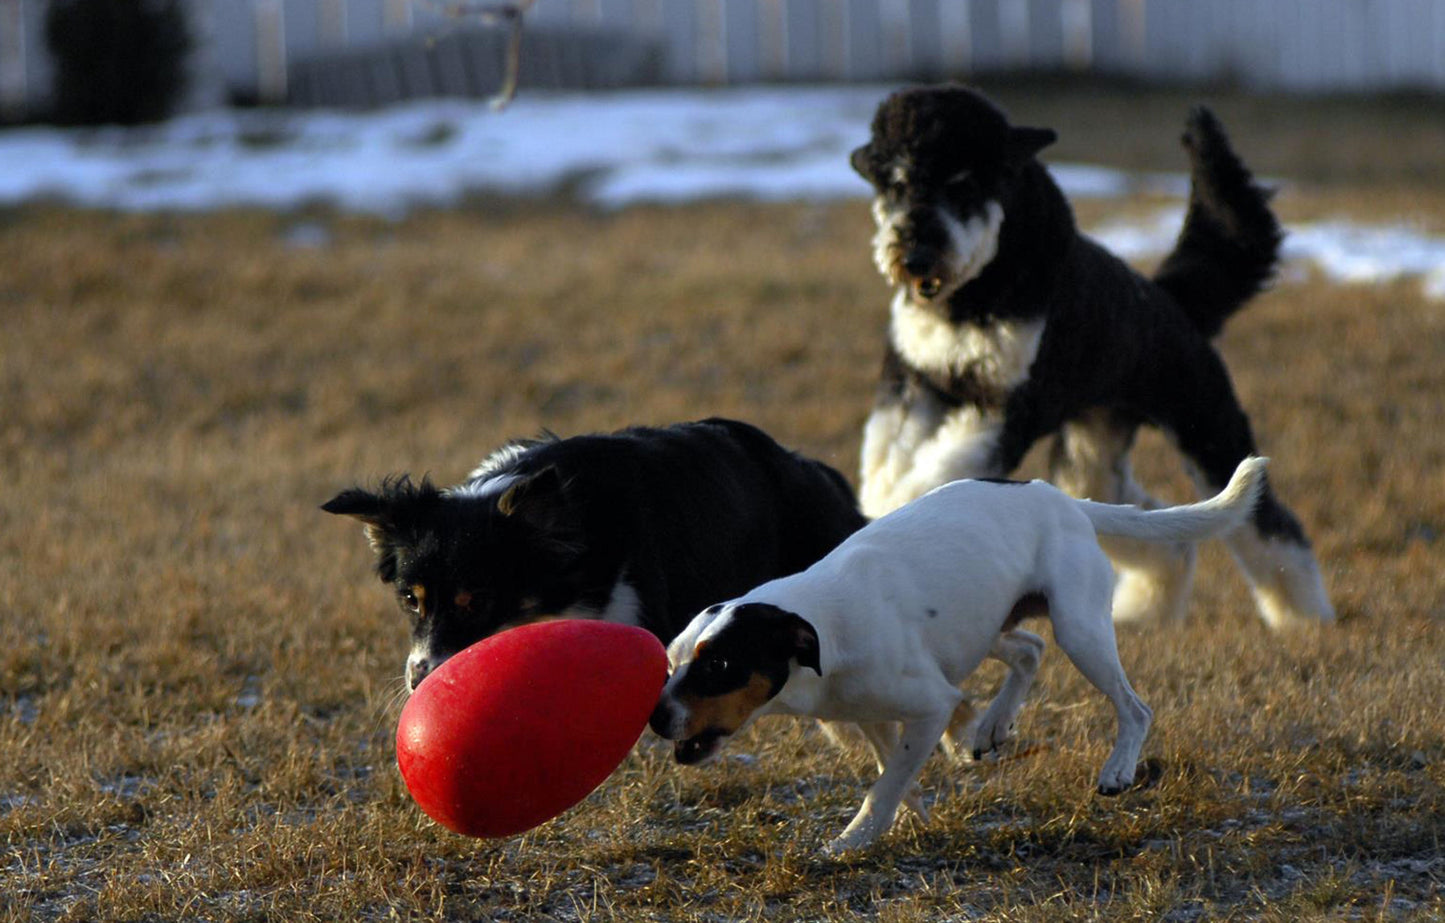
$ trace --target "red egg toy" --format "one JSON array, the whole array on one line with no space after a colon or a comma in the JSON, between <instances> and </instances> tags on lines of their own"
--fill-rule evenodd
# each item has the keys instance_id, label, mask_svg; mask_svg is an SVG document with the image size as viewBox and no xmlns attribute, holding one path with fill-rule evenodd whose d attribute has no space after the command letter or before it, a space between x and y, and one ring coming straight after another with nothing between
<instances>
[{"instance_id":1,"label":"red egg toy","mask_svg":"<svg viewBox=\"0 0 1445 923\"><path fill-rule=\"evenodd\" d=\"M448 659L420 684L404 706L397 731L397 762L410 794L428 816L457 833L479 837L504 837L528 830L564 812L599 786L628 754L645 727L668 675L666 653L658 639L645 629L591 620L561 620L528 624L484 639Z\"/></svg>"}]
</instances>

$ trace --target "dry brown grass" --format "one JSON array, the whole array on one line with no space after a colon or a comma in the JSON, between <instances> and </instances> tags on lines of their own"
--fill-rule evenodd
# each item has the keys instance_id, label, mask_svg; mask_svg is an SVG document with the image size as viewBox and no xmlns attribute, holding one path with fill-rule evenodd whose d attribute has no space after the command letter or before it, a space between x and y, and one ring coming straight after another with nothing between
<instances>
[{"instance_id":1,"label":"dry brown grass","mask_svg":"<svg viewBox=\"0 0 1445 923\"><path fill-rule=\"evenodd\" d=\"M32 211L0 218L0 613L0 920L661 919L1377 919L1444 914L1445 748L1442 553L1445 530L1444 309L1407 284L1375 289L1285 284L1231 323L1222 345L1282 492L1311 529L1344 622L1317 635L1269 635L1221 549L1207 548L1188 626L1123 630L1125 666L1158 718L1145 752L1162 770L1156 787L1112 800L1090 794L1111 728L1106 706L1056 653L1049 656L1020 731L1036 753L983 765L928 764L933 823L903 825L862 858L833 862L814 855L855 809L871 774L861 754L831 749L806 722L764 721L717 766L682 770L646 741L598 792L562 819L507 842L468 841L435 828L412 806L395 771L391 744L404 647L402 622L374 580L357 530L316 510L334 489L402 469L452 480L502 439L546 427L567 433L720 414L742 416L851 473L874 379L885 294L866 259L867 219L863 206L702 206L598 216L557 204L500 204L388 224L322 216L335 241L319 251L287 249L278 235L292 219L250 213L180 219ZM1287 213L1374 208L1390 188L1286 196ZM1171 454L1152 437L1140 447L1143 475L1169 497L1188 495ZM1421 221L1445 223L1445 210L1424 199ZM985 693L999 676L986 670L971 686Z\"/></svg>"}]
</instances>

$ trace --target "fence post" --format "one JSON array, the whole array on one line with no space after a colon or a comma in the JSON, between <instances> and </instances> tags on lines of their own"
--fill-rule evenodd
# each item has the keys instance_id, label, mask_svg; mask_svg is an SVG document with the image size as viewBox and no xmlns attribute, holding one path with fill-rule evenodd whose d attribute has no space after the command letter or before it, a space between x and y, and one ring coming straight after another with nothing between
<instances>
[{"instance_id":1,"label":"fence post","mask_svg":"<svg viewBox=\"0 0 1445 923\"><path fill-rule=\"evenodd\" d=\"M966 76L972 71L973 62L972 0L946 0L939 5L939 25L941 36L941 54L944 65L948 70L961 76Z\"/></svg>"},{"instance_id":2,"label":"fence post","mask_svg":"<svg viewBox=\"0 0 1445 923\"><path fill-rule=\"evenodd\" d=\"M702 83L725 84L728 79L728 45L725 0L698 0L698 11L696 41L697 73Z\"/></svg>"},{"instance_id":3,"label":"fence post","mask_svg":"<svg viewBox=\"0 0 1445 923\"><path fill-rule=\"evenodd\" d=\"M759 0L758 17L759 21L760 59L759 71L765 79L776 80L794 76L790 73L788 24L784 0Z\"/></svg>"},{"instance_id":4,"label":"fence post","mask_svg":"<svg viewBox=\"0 0 1445 923\"><path fill-rule=\"evenodd\" d=\"M0 121L21 118L29 105L29 92L27 76L26 17L25 0L0 0Z\"/></svg>"},{"instance_id":5,"label":"fence post","mask_svg":"<svg viewBox=\"0 0 1445 923\"><path fill-rule=\"evenodd\" d=\"M413 24L413 0L384 0L383 15L384 28L388 31L410 32Z\"/></svg>"},{"instance_id":6,"label":"fence post","mask_svg":"<svg viewBox=\"0 0 1445 923\"><path fill-rule=\"evenodd\" d=\"M1126 65L1132 65L1134 76L1142 76L1146 74L1148 66L1147 0L1118 0L1120 21L1126 57Z\"/></svg>"},{"instance_id":7,"label":"fence post","mask_svg":"<svg viewBox=\"0 0 1445 923\"><path fill-rule=\"evenodd\" d=\"M1032 62L1030 10L1028 0L1003 0L999 9L999 24L1005 62L1012 68L1028 67Z\"/></svg>"},{"instance_id":8,"label":"fence post","mask_svg":"<svg viewBox=\"0 0 1445 923\"><path fill-rule=\"evenodd\" d=\"M257 89L259 98L264 102L273 103L284 101L287 93L287 55L285 37L284 12L282 0L256 0L253 8L256 22L256 47L258 80Z\"/></svg>"},{"instance_id":9,"label":"fence post","mask_svg":"<svg viewBox=\"0 0 1445 923\"><path fill-rule=\"evenodd\" d=\"M319 19L319 39L322 46L345 47L348 43L348 0L320 0Z\"/></svg>"},{"instance_id":10,"label":"fence post","mask_svg":"<svg viewBox=\"0 0 1445 923\"><path fill-rule=\"evenodd\" d=\"M1086 71L1091 68L1093 61L1093 29L1091 0L1064 0L1060 9L1064 63L1069 70Z\"/></svg>"}]
</instances>

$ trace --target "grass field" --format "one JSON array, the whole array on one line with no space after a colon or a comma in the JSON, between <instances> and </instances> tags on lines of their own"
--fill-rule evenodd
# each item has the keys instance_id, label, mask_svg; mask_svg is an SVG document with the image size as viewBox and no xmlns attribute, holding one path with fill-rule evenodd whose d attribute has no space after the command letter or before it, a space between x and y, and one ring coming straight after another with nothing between
<instances>
[{"instance_id":1,"label":"grass field","mask_svg":"<svg viewBox=\"0 0 1445 923\"><path fill-rule=\"evenodd\" d=\"M604 786L563 818L509 841L467 841L430 824L410 802L395 768L392 743L405 647L403 620L373 577L360 529L316 510L336 489L404 470L450 482L504 439L548 428L564 434L722 414L743 417L852 474L880 351L887 295L869 262L866 206L712 204L596 215L560 202L497 202L390 223L331 215L118 216L29 209L0 217L0 920L676 919L680 920L1437 919L1445 914L1445 638L1445 303L1424 300L1414 283L1361 289L1290 277L1232 322L1220 342L1281 491L1311 531L1342 621L1324 631L1279 637L1266 631L1222 548L1205 548L1188 625L1121 630L1121 655L1157 720L1144 752L1161 770L1153 788L1106 800L1091 793L1113 726L1108 706L1053 650L1020 721L1020 747L996 763L926 766L932 823L905 822L865 855L834 861L815 854L850 818L873 774L862 753L831 748L806 721L762 721L712 767L678 768L650 735ZM1278 200L1285 217L1397 217L1445 230L1440 123L1425 101L1302 104L1224 99L1219 111L1261 173L1303 178ZM1009 95L1013 111L1062 129L1070 158L1176 170L1185 96ZM1190 493L1164 441L1149 435L1138 451L1144 483L1177 500ZM287 246L284 231L299 219L326 225L331 243L312 250ZM1081 206L1088 222L1149 204ZM968 685L985 696L1000 677L987 668Z\"/></svg>"}]
</instances>

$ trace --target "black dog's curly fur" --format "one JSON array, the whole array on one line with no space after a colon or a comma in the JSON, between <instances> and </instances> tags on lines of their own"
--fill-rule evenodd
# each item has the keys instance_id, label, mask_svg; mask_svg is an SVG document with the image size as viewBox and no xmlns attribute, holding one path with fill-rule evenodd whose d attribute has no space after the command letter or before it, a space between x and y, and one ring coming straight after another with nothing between
<instances>
[{"instance_id":1,"label":"black dog's curly fur","mask_svg":"<svg viewBox=\"0 0 1445 923\"><path fill-rule=\"evenodd\" d=\"M1051 129L1013 127L999 109L972 89L951 86L915 88L896 93L879 105L868 144L854 152L852 164L876 189L875 214L880 224L880 266L897 286L893 328L864 452L864 511L874 517L936 484L913 483L881 502L869 486L870 464L892 448L913 451L930 425L936 437L951 415L967 410L977 421L978 438L940 478L1007 475L1038 439L1074 425L1102 425L1125 454L1139 425L1161 427L1194 465L1203 485L1217 491L1257 445L1221 358L1210 342L1230 316L1267 284L1276 266L1282 234L1264 191L1232 150L1218 120L1202 105L1191 111L1183 141L1192 162L1192 198L1177 245L1150 281L1079 231L1063 193L1034 155L1055 139ZM996 355L922 365L899 346L899 311L945 319L964 348L1000 330L1039 330L1035 354L1024 355L1025 375L1001 377ZM1292 513L1267 489L1252 522L1258 542L1288 542L1307 562L1297 576L1302 585L1319 581L1303 530ZM973 275L951 280L946 268L963 228L987 260ZM1315 602L1301 598L1286 606L1322 619L1331 615L1321 584ZM1002 210L989 236L988 209ZM1115 463L1127 481L1127 461L1118 456ZM1236 549L1241 560L1261 553ZM1055 461L1070 448L1062 439Z\"/></svg>"}]
</instances>

